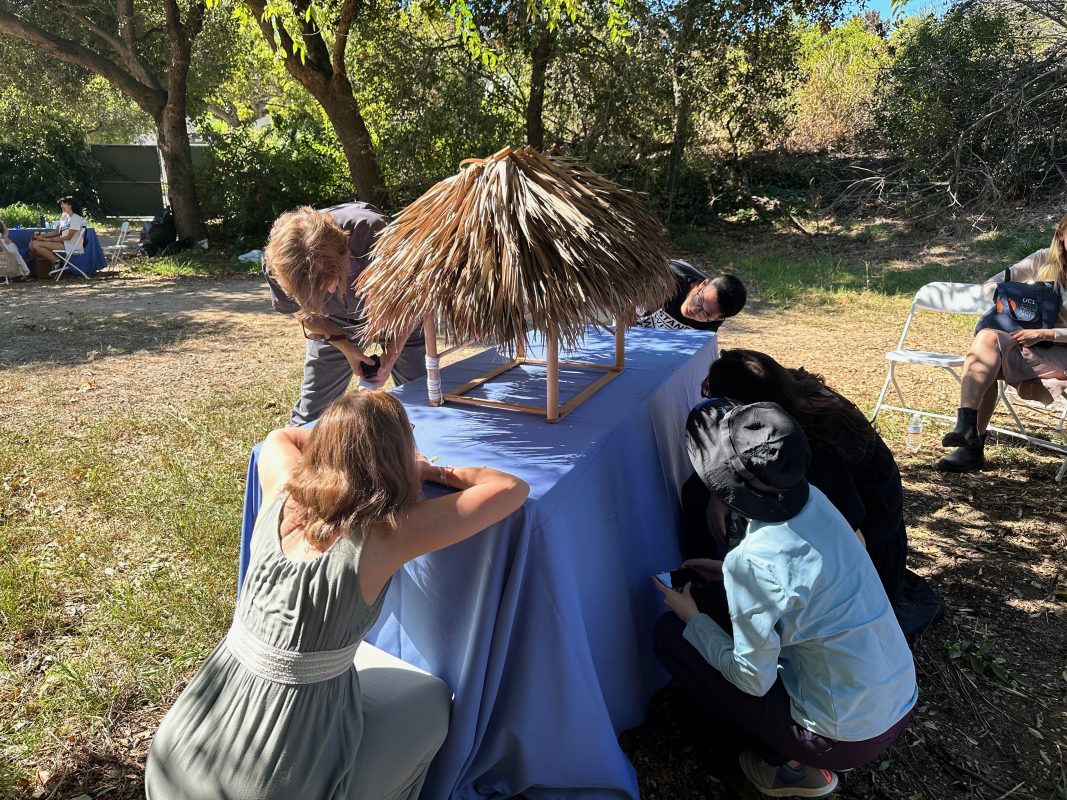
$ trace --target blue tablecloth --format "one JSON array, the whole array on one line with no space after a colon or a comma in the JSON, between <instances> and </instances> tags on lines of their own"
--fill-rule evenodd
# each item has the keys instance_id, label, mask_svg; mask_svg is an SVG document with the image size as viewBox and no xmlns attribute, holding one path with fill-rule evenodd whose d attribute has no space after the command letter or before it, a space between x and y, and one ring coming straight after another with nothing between
<instances>
[{"instance_id":1,"label":"blue tablecloth","mask_svg":"<svg viewBox=\"0 0 1067 800\"><path fill-rule=\"evenodd\" d=\"M87 228L83 248L84 252L72 258L71 263L89 275L101 270L106 266L106 259L98 238L93 228ZM34 233L43 232L50 229L31 228L9 229L9 238L18 247L19 251L29 265L29 244ZM77 273L68 270L69 274L77 275Z\"/></svg>"},{"instance_id":2,"label":"blue tablecloth","mask_svg":"<svg viewBox=\"0 0 1067 800\"><path fill-rule=\"evenodd\" d=\"M699 399L699 386L717 352L714 333L631 328L627 335L626 370L556 425L527 414L455 405L428 407L424 379L393 390L407 407L420 451L442 464L493 466L522 476L532 488L524 509L469 540L411 562L393 580L378 623L367 639L378 647L443 679L456 695L449 736L431 768L422 798L505 798L520 794L529 799L639 797L635 772L618 745L617 734L642 722L649 698L669 680L654 657L650 633L663 607L649 576L680 563L677 529L680 485L691 471L684 445L684 424L688 411ZM544 369L529 366L500 375L477 394L522 402L544 402ZM248 543L262 496L256 473L257 446L249 464L240 573L244 576ZM485 371L501 357L489 351L441 370L445 391ZM609 335L591 333L581 360L612 361L614 342ZM561 402L597 376L561 369Z\"/></svg>"}]
</instances>

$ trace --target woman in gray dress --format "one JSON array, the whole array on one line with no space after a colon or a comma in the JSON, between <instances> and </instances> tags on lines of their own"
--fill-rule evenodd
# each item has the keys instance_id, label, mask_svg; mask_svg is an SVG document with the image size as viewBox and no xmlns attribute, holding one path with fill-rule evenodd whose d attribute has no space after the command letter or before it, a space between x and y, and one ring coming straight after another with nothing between
<instances>
[{"instance_id":1,"label":"woman in gray dress","mask_svg":"<svg viewBox=\"0 0 1067 800\"><path fill-rule=\"evenodd\" d=\"M384 392L352 392L333 402L313 430L292 427L271 432L258 459L263 502L252 538L250 563L232 627L161 723L149 754L145 781L148 800L278 800L332 798L388 800L417 797L428 766L447 732L451 695L442 682L360 641L376 620L391 577L405 562L472 536L520 508L530 489L521 479L489 468L433 466L417 455L409 421L401 403ZM420 499L417 490L424 479L458 490L435 499Z\"/></svg>"}]
</instances>

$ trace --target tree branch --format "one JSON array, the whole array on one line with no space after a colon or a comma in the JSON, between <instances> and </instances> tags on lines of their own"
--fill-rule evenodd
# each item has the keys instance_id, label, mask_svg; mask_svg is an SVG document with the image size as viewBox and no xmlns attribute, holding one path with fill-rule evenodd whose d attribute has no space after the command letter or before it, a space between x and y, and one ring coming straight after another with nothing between
<instances>
[{"instance_id":1,"label":"tree branch","mask_svg":"<svg viewBox=\"0 0 1067 800\"><path fill-rule=\"evenodd\" d=\"M85 28L108 45L108 46L136 79L147 86L155 88L161 88L150 67L137 52L134 45L108 31L100 25L77 11L75 7L67 0L61 0L60 4L65 14L77 25Z\"/></svg>"},{"instance_id":2,"label":"tree branch","mask_svg":"<svg viewBox=\"0 0 1067 800\"><path fill-rule=\"evenodd\" d=\"M254 13L261 32L274 53L281 51L287 71L306 89L315 84L323 84L329 79L329 75L323 75L316 69L302 62L295 55L294 41L283 25L279 24L275 27L266 15L266 0L245 0L246 4Z\"/></svg>"},{"instance_id":3,"label":"tree branch","mask_svg":"<svg viewBox=\"0 0 1067 800\"><path fill-rule=\"evenodd\" d=\"M333 69L331 56L324 39L322 31L313 17L308 20L308 12L311 5L310 0L291 0L297 19L307 58L313 64L313 68L323 74L332 78Z\"/></svg>"},{"instance_id":4,"label":"tree branch","mask_svg":"<svg viewBox=\"0 0 1067 800\"><path fill-rule=\"evenodd\" d=\"M4 10L0 10L0 34L7 34L21 40L62 61L76 65L102 76L126 95L153 118L157 117L166 102L166 94L157 86L146 85L118 65L76 42L56 36L35 24Z\"/></svg>"},{"instance_id":5,"label":"tree branch","mask_svg":"<svg viewBox=\"0 0 1067 800\"><path fill-rule=\"evenodd\" d=\"M127 49L132 52L135 48L135 19L133 5L133 0L116 0L116 10L117 28L120 36L126 45Z\"/></svg>"},{"instance_id":6,"label":"tree branch","mask_svg":"<svg viewBox=\"0 0 1067 800\"><path fill-rule=\"evenodd\" d=\"M344 61L350 30L358 9L362 4L361 0L344 0L339 16L332 51L331 61L334 71L343 74L347 72Z\"/></svg>"}]
</instances>

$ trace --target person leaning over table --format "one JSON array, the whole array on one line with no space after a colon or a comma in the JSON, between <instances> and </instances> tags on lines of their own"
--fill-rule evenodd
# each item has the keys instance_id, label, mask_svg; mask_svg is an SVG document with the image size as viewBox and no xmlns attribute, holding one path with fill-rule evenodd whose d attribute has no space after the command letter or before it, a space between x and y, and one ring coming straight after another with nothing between
<instances>
[{"instance_id":1,"label":"person leaning over table","mask_svg":"<svg viewBox=\"0 0 1067 800\"><path fill-rule=\"evenodd\" d=\"M1055 282L1060 291L1062 302L1055 327L1048 329L1024 329L1011 332L989 329L978 330L965 361L961 377L961 395L956 427L944 436L942 445L957 448L934 465L939 470L949 472L968 472L981 469L985 466L984 449L987 428L998 398L997 382L1000 378L1016 389L1022 398L1048 404L1067 393L1067 214L1058 223L1049 248L1036 251L1010 268L1011 281L1031 283L1037 281ZM992 300L997 284L1005 279L1002 271L983 284L983 294ZM1053 345L1039 348L1034 346L1044 343Z\"/></svg>"},{"instance_id":2,"label":"person leaning over table","mask_svg":"<svg viewBox=\"0 0 1067 800\"><path fill-rule=\"evenodd\" d=\"M702 396L729 398L742 404L764 401L776 403L801 426L813 454L805 478L821 490L856 532L870 557L905 634L917 633L944 614L943 604L922 577L907 569L907 530L904 518L904 495L901 478L894 456L872 425L853 403L830 388L821 377L802 368L786 369L770 356L754 350L727 349L711 364L701 387ZM713 535L722 530L705 533L702 542L689 542L683 550L686 557L712 556ZM721 506L699 478L694 475L686 485L688 496ZM700 546L705 552L692 552Z\"/></svg>"},{"instance_id":3,"label":"person leaning over table","mask_svg":"<svg viewBox=\"0 0 1067 800\"><path fill-rule=\"evenodd\" d=\"M521 508L530 488L520 478L485 467L444 467L432 465L417 455L411 425L400 401L385 392L349 392L329 406L315 427L273 430L262 446L258 464L263 500L251 541L251 558L232 626L161 722L151 746L144 775L147 800L416 800L430 762L446 737L452 696L443 682L361 642L378 617L392 577L407 561L467 539ZM454 491L427 500L418 494L423 480L439 484Z\"/></svg>"},{"instance_id":4,"label":"person leaning over table","mask_svg":"<svg viewBox=\"0 0 1067 800\"><path fill-rule=\"evenodd\" d=\"M345 392L353 375L363 377L363 366L375 363L366 353L360 330L363 319L363 300L355 293L354 282L368 265L370 251L377 234L387 226L389 219L370 203L354 202L319 211L308 206L283 214L272 226L264 256L264 271L270 290L273 309L297 317L307 338L301 394L291 413L291 425L301 425L318 418L330 403ZM378 389L391 374L397 385L425 375L425 345L421 325L403 340L388 342L378 372L373 378L362 378L363 386Z\"/></svg>"},{"instance_id":5,"label":"person leaning over table","mask_svg":"<svg viewBox=\"0 0 1067 800\"><path fill-rule=\"evenodd\" d=\"M763 795L817 797L832 793L838 782L833 770L847 770L867 763L892 744L907 725L918 695L913 659L873 565L848 524L823 493L805 480L811 452L801 426L775 403L763 402L725 409L711 399L692 411L686 423L686 447L699 476L726 506L750 520L744 539L720 561L697 559L684 562L708 581L723 581L725 604L702 614L693 599L689 582L679 593L654 580L671 612L660 618L655 630L656 655L675 679L701 699L711 721L741 729L755 739L761 752L743 751L739 760L746 776Z\"/></svg>"},{"instance_id":6,"label":"person leaning over table","mask_svg":"<svg viewBox=\"0 0 1067 800\"><path fill-rule=\"evenodd\" d=\"M676 282L676 292L661 308L650 311L639 308L637 326L650 328L691 329L716 331L725 319L733 316L741 311L747 301L747 291L738 276L729 273L710 279L686 261L674 259L667 262Z\"/></svg>"},{"instance_id":7,"label":"person leaning over table","mask_svg":"<svg viewBox=\"0 0 1067 800\"><path fill-rule=\"evenodd\" d=\"M74 197L67 196L60 199L59 203L62 213L57 230L34 233L29 248L31 258L37 258L47 261L51 266L59 262L58 253L81 254L84 248L83 239L75 246L75 242L81 230L87 226L82 215L82 207Z\"/></svg>"}]
</instances>

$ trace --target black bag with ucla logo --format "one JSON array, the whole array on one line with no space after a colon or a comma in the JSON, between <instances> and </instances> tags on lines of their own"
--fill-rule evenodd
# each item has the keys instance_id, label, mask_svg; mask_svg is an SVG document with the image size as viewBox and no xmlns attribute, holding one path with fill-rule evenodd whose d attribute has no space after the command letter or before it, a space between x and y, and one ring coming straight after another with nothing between
<instances>
[{"instance_id":1,"label":"black bag with ucla logo","mask_svg":"<svg viewBox=\"0 0 1067 800\"><path fill-rule=\"evenodd\" d=\"M983 329L992 329L1010 332L1022 329L1050 329L1056 326L1062 301L1061 295L1055 283L1045 282L1024 283L1010 280L1010 268L1005 270L1005 280L997 285L993 299L993 307L980 318L975 329L976 334ZM1030 347L1051 347L1053 342L1039 342Z\"/></svg>"}]
</instances>

